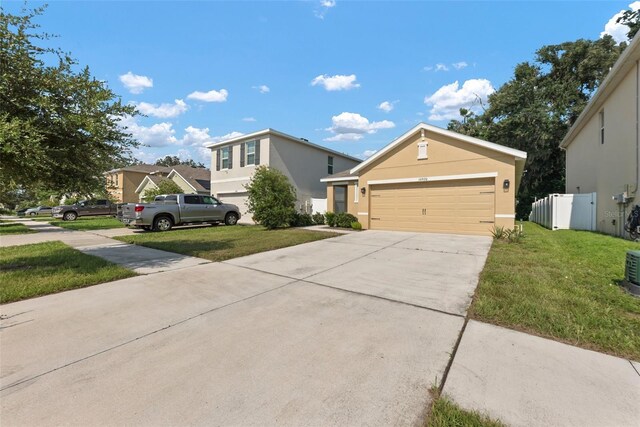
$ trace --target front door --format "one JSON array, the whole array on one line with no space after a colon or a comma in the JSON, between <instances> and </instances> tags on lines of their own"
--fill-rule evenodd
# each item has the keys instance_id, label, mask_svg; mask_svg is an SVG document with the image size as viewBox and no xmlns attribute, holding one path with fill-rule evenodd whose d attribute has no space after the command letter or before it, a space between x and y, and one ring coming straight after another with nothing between
<instances>
[{"instance_id":1,"label":"front door","mask_svg":"<svg viewBox=\"0 0 640 427\"><path fill-rule=\"evenodd\" d=\"M334 204L333 209L334 213L341 213L346 212L347 208L347 186L333 186L334 194Z\"/></svg>"}]
</instances>

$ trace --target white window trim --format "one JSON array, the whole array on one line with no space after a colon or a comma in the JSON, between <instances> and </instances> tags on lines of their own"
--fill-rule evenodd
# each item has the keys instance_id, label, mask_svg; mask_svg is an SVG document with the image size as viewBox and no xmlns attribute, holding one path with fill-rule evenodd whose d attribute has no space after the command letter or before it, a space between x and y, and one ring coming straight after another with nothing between
<instances>
[{"instance_id":1,"label":"white window trim","mask_svg":"<svg viewBox=\"0 0 640 427\"><path fill-rule=\"evenodd\" d=\"M221 149L220 169L221 170L229 170L229 158L232 147L224 147L222 148ZM225 150L227 150L228 148L227 154L227 158L228 164L226 168L223 166L225 158L224 157Z\"/></svg>"},{"instance_id":2,"label":"white window trim","mask_svg":"<svg viewBox=\"0 0 640 427\"><path fill-rule=\"evenodd\" d=\"M245 156L244 163L245 163L244 167L255 167L256 165L255 161L256 155L256 142L257 141L253 140L245 143ZM249 163L248 159L250 154L248 148L250 143L251 144L253 145L253 154L254 158L252 163Z\"/></svg>"},{"instance_id":3,"label":"white window trim","mask_svg":"<svg viewBox=\"0 0 640 427\"><path fill-rule=\"evenodd\" d=\"M420 160L424 160L428 159L428 142L426 141L422 141L417 144L418 150L418 154L417 159ZM424 148L424 155L421 155L421 149Z\"/></svg>"},{"instance_id":4,"label":"white window trim","mask_svg":"<svg viewBox=\"0 0 640 427\"><path fill-rule=\"evenodd\" d=\"M354 203L358 203L359 201L359 190L357 181L354 185L354 190L355 188L354 195Z\"/></svg>"},{"instance_id":5,"label":"white window trim","mask_svg":"<svg viewBox=\"0 0 640 427\"><path fill-rule=\"evenodd\" d=\"M474 179L487 178L497 177L499 173L495 172L491 172L487 173L466 174L458 175L435 176L427 177L403 178L395 179L373 180L367 182L369 185L384 184L403 183L424 182L440 181L457 180Z\"/></svg>"}]
</instances>

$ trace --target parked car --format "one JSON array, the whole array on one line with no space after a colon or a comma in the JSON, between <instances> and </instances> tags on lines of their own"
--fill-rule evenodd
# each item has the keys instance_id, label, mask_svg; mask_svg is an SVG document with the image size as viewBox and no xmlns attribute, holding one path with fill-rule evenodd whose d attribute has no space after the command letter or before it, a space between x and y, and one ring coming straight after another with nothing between
<instances>
[{"instance_id":1,"label":"parked car","mask_svg":"<svg viewBox=\"0 0 640 427\"><path fill-rule=\"evenodd\" d=\"M66 221L75 221L78 217L89 216L115 216L117 212L117 205L106 199L91 199L87 200L84 200L72 205L65 205L52 208L52 216L56 218L61 218Z\"/></svg>"},{"instance_id":2,"label":"parked car","mask_svg":"<svg viewBox=\"0 0 640 427\"><path fill-rule=\"evenodd\" d=\"M50 216L52 212L52 208L47 206L37 206L39 207L31 208L27 209L24 213L25 216L32 216L45 215Z\"/></svg>"},{"instance_id":3,"label":"parked car","mask_svg":"<svg viewBox=\"0 0 640 427\"><path fill-rule=\"evenodd\" d=\"M26 211L32 208L22 208L24 209L17 210L16 213L17 216L25 216Z\"/></svg>"},{"instance_id":4,"label":"parked car","mask_svg":"<svg viewBox=\"0 0 640 427\"><path fill-rule=\"evenodd\" d=\"M190 194L172 194L156 196L153 203L132 203L120 205L117 218L127 226L157 231L168 231L175 225L198 224L216 224L223 223L227 225L235 225L240 218L240 209L235 205L223 203L211 196Z\"/></svg>"}]
</instances>

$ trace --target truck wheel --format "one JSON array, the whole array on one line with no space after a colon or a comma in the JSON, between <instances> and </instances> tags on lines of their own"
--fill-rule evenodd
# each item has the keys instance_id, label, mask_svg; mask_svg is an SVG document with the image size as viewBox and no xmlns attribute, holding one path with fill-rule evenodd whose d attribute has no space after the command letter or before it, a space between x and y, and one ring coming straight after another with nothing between
<instances>
[{"instance_id":1,"label":"truck wheel","mask_svg":"<svg viewBox=\"0 0 640 427\"><path fill-rule=\"evenodd\" d=\"M78 215L77 214L76 212L70 211L71 212L66 212L63 216L63 220L66 221L74 221L76 220Z\"/></svg>"},{"instance_id":2,"label":"truck wheel","mask_svg":"<svg viewBox=\"0 0 640 427\"><path fill-rule=\"evenodd\" d=\"M238 219L238 215L232 212L229 212L225 217L225 225L234 225L237 223Z\"/></svg>"},{"instance_id":3,"label":"truck wheel","mask_svg":"<svg viewBox=\"0 0 640 427\"><path fill-rule=\"evenodd\" d=\"M165 216L158 216L154 221L153 230L156 231L168 231L172 229L173 223L171 219L169 217Z\"/></svg>"}]
</instances>

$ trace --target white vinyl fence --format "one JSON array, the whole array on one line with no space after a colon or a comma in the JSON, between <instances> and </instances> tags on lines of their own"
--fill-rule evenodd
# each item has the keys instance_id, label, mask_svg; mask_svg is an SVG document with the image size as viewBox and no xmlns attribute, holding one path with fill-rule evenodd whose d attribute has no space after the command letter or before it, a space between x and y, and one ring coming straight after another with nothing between
<instances>
[{"instance_id":1,"label":"white vinyl fence","mask_svg":"<svg viewBox=\"0 0 640 427\"><path fill-rule=\"evenodd\" d=\"M587 230L592 231L596 230L596 193L588 193L586 194L551 194L543 199L538 200L532 204L532 211L530 215L530 220L552 230L564 229L583 230Z\"/></svg>"},{"instance_id":2,"label":"white vinyl fence","mask_svg":"<svg viewBox=\"0 0 640 427\"><path fill-rule=\"evenodd\" d=\"M312 205L312 213L321 213L323 214L327 212L327 199L319 199L313 198L311 199Z\"/></svg>"}]
</instances>

